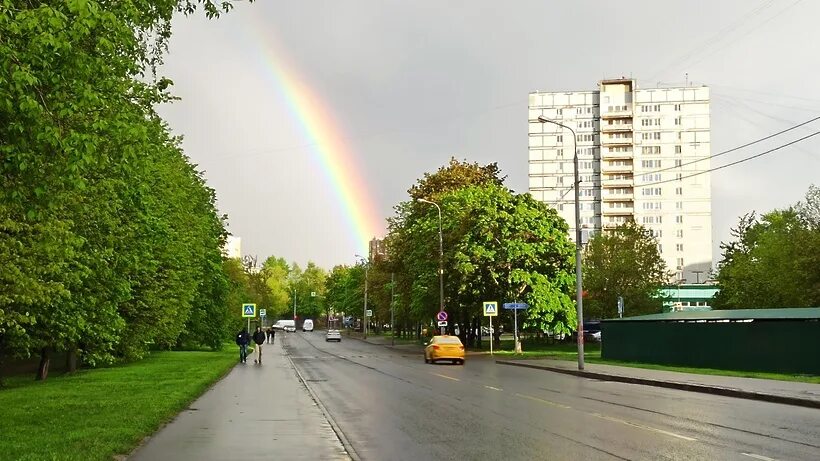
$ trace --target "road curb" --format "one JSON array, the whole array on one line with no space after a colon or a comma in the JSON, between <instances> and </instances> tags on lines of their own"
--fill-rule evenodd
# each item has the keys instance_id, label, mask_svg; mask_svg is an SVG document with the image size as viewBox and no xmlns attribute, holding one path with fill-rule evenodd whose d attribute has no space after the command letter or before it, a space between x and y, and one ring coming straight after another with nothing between
<instances>
[{"instance_id":1,"label":"road curb","mask_svg":"<svg viewBox=\"0 0 820 461\"><path fill-rule=\"evenodd\" d=\"M601 380L682 390L738 398L820 409L820 401L811 399L753 392L739 389L679 382L658 380L577 370L526 363L519 361L496 360L497 364L537 369L575 376Z\"/></svg>"},{"instance_id":2,"label":"road curb","mask_svg":"<svg viewBox=\"0 0 820 461\"><path fill-rule=\"evenodd\" d=\"M354 339L371 345L380 346L393 350L401 352L409 352L405 349L400 349L399 347L387 344L374 343L366 340L367 339L360 338L353 336L348 336L349 339ZM418 346L420 352L423 350L423 346Z\"/></svg>"},{"instance_id":3,"label":"road curb","mask_svg":"<svg viewBox=\"0 0 820 461\"><path fill-rule=\"evenodd\" d=\"M323 414L342 444L349 457L354 461L361 461L361 458L356 451L329 411L320 400L318 396L309 385L307 381L298 369L289 354L284 354L298 378L320 410Z\"/></svg>"}]
</instances>

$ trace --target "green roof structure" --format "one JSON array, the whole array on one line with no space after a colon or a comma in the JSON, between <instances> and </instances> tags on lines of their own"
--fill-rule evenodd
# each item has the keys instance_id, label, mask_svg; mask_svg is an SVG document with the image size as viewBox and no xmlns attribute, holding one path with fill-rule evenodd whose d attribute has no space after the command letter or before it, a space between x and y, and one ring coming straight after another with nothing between
<instances>
[{"instance_id":1,"label":"green roof structure","mask_svg":"<svg viewBox=\"0 0 820 461\"><path fill-rule=\"evenodd\" d=\"M712 322L719 321L743 321L766 320L805 320L820 319L820 306L810 308L789 308L721 310L701 311L679 311L615 319L607 319L603 322L651 321L672 322L687 321L685 322L702 321Z\"/></svg>"}]
</instances>

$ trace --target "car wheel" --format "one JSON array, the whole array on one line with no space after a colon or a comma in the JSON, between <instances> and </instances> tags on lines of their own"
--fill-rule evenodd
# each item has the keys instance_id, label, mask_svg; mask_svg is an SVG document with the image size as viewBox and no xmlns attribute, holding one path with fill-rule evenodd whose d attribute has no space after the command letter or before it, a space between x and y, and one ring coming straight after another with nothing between
<instances>
[{"instance_id":1,"label":"car wheel","mask_svg":"<svg viewBox=\"0 0 820 461\"><path fill-rule=\"evenodd\" d=\"M462 359L458 361L459 366L460 365L464 365L465 361Z\"/></svg>"}]
</instances>

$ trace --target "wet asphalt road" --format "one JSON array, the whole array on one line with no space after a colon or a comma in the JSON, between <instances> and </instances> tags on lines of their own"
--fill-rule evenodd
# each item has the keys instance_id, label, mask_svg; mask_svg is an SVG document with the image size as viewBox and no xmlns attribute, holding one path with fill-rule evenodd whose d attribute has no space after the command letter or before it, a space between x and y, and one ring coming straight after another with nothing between
<instances>
[{"instance_id":1,"label":"wet asphalt road","mask_svg":"<svg viewBox=\"0 0 820 461\"><path fill-rule=\"evenodd\" d=\"M425 364L421 355L343 338L342 343L325 343L324 332L282 334L285 349L361 460L472 460L499 459L530 460L597 459L820 460L820 410L643 386L599 381L536 370L497 365L487 356L468 357L466 365Z\"/></svg>"}]
</instances>

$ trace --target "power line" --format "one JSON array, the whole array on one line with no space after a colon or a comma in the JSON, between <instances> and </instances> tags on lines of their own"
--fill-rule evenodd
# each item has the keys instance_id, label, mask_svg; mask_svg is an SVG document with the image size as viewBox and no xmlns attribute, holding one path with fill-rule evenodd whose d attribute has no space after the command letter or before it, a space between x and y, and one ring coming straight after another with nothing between
<instances>
[{"instance_id":1,"label":"power line","mask_svg":"<svg viewBox=\"0 0 820 461\"><path fill-rule=\"evenodd\" d=\"M660 169L644 173L642 174L652 174L676 169L706 160L715 158L750 146L772 138L793 130L818 120L820 120L820 116L818 116L799 124L770 135L742 145L734 148L701 158L675 166Z\"/></svg>"},{"instance_id":2,"label":"power line","mask_svg":"<svg viewBox=\"0 0 820 461\"><path fill-rule=\"evenodd\" d=\"M634 186L636 188L652 186L665 183L678 181L711 172L719 170L745 162L768 154L792 145L817 135L820 134L820 130L816 132L782 145L754 155L723 165L677 178L665 180Z\"/></svg>"}]
</instances>

